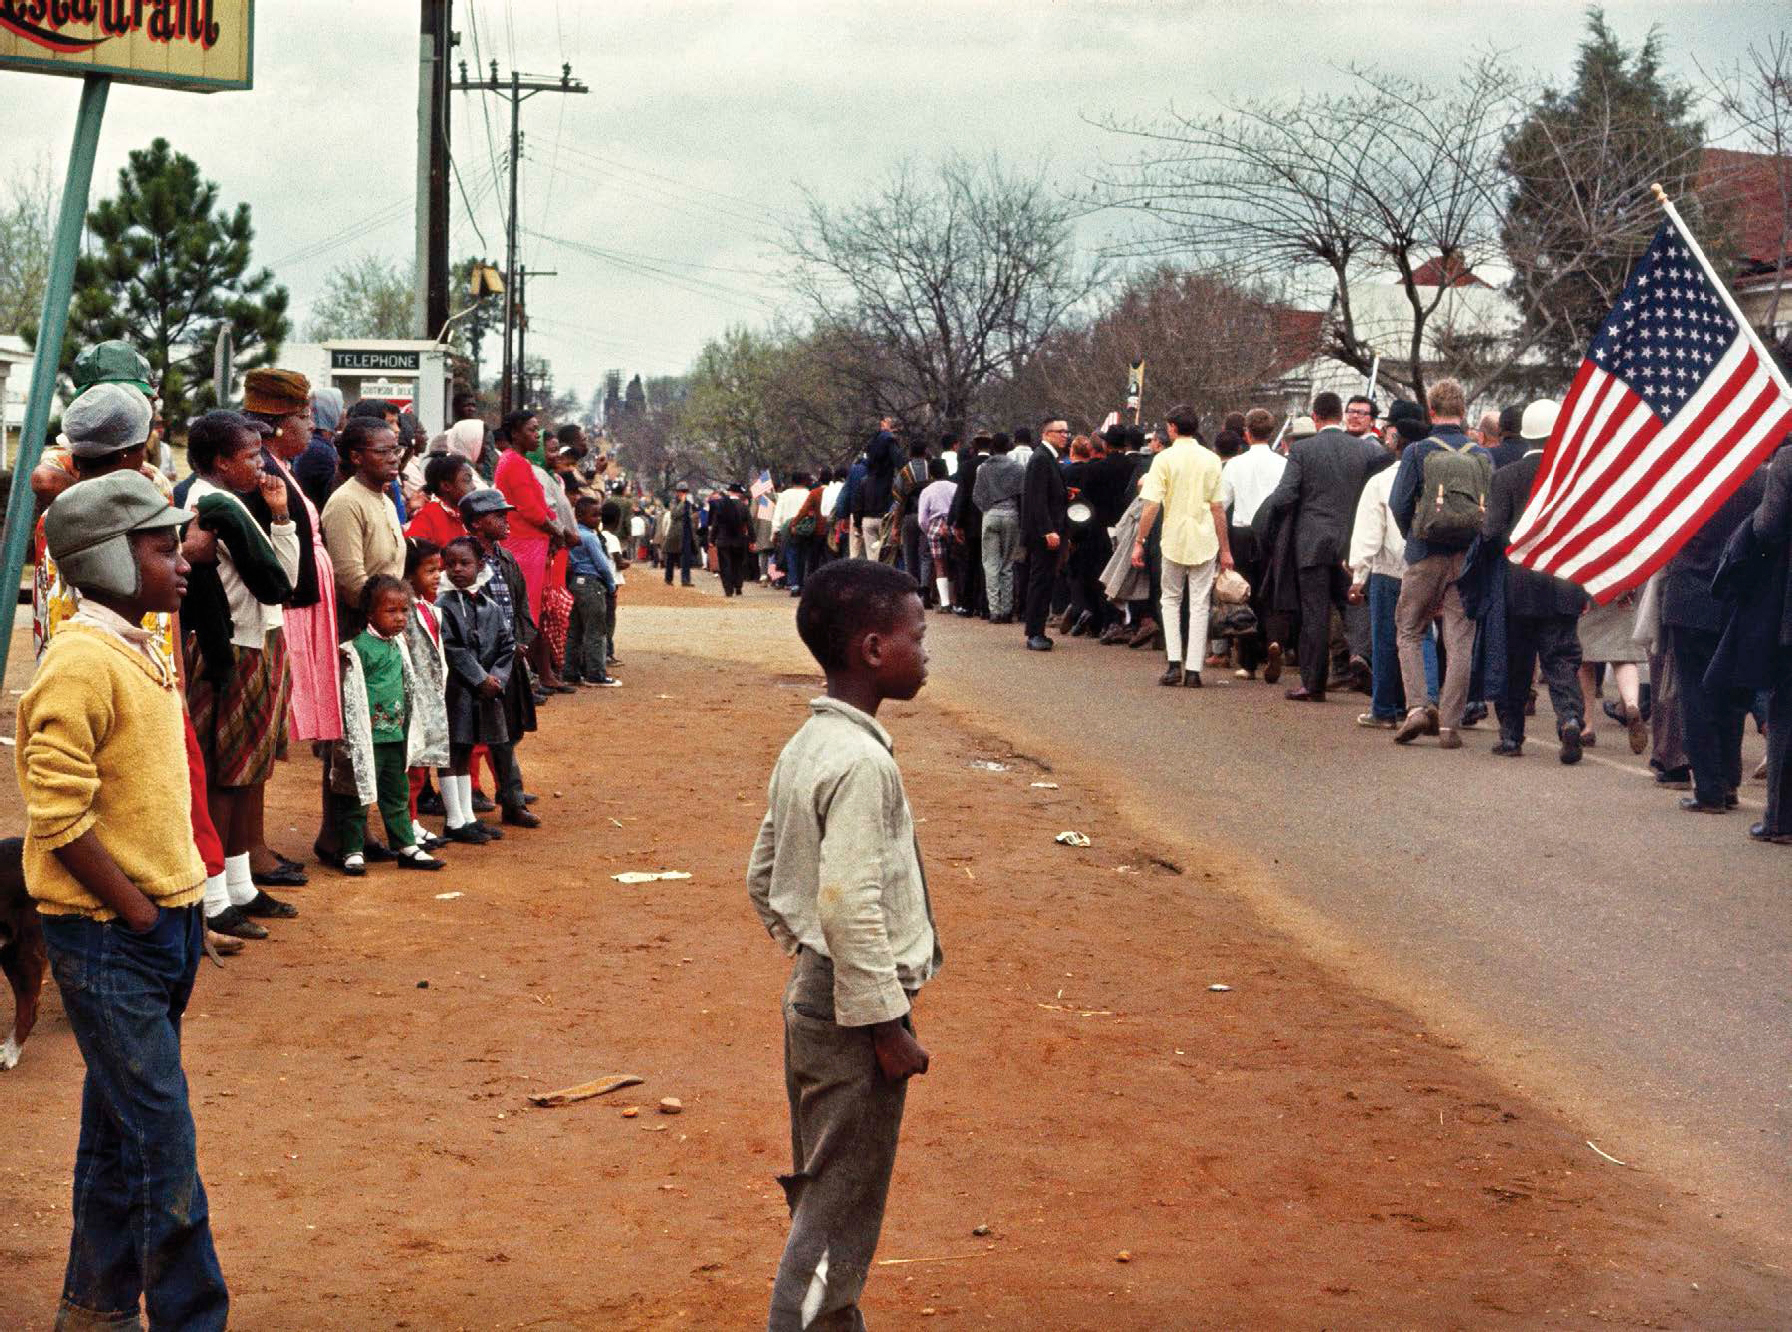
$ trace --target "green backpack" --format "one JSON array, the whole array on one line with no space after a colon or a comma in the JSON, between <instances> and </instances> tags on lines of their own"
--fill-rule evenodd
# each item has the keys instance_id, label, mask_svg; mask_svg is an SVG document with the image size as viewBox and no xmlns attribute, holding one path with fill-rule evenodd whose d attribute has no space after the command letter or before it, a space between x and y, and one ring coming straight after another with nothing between
<instances>
[{"instance_id":1,"label":"green backpack","mask_svg":"<svg viewBox=\"0 0 1792 1332\"><path fill-rule=\"evenodd\" d=\"M1457 447L1433 436L1428 442L1439 446L1427 453L1421 464L1421 482L1411 529L1412 535L1429 544L1459 549L1467 548L1482 530L1492 473L1491 462L1469 442Z\"/></svg>"}]
</instances>

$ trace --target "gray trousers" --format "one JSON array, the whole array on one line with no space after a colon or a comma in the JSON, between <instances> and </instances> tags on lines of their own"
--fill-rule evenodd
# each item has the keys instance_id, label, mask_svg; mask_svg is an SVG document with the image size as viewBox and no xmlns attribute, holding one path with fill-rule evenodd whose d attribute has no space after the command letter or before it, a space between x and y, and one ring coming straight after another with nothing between
<instances>
[{"instance_id":1,"label":"gray trousers","mask_svg":"<svg viewBox=\"0 0 1792 1332\"><path fill-rule=\"evenodd\" d=\"M791 1114L793 1171L780 1177L792 1216L792 1226L776 1275L768 1321L769 1332L856 1332L865 1326L858 1304L880 1233L905 1100L906 1083L890 1083L879 1069L868 1029L840 1027L833 1020L833 969L830 960L806 949L799 953L783 1001L786 1082Z\"/></svg>"},{"instance_id":2,"label":"gray trousers","mask_svg":"<svg viewBox=\"0 0 1792 1332\"><path fill-rule=\"evenodd\" d=\"M1015 615L1014 572L1015 559L1020 547L1020 524L1018 510L999 508L983 515L981 555L991 617Z\"/></svg>"},{"instance_id":3,"label":"gray trousers","mask_svg":"<svg viewBox=\"0 0 1792 1332\"><path fill-rule=\"evenodd\" d=\"M1432 554L1406 568L1395 613L1398 652L1405 695L1410 709L1427 696L1423 648L1429 626L1440 614L1443 622L1443 644L1447 657L1439 697L1439 725L1452 730L1460 725L1467 698L1474 653L1475 622L1467 617L1455 584L1461 573L1464 561L1463 551Z\"/></svg>"}]
</instances>

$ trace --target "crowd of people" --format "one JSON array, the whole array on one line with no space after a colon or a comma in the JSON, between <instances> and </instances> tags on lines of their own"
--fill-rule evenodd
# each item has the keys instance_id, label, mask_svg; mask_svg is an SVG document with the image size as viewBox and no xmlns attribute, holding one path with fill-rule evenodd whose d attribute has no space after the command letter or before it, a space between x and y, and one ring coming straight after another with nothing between
<instances>
[{"instance_id":1,"label":"crowd of people","mask_svg":"<svg viewBox=\"0 0 1792 1332\"><path fill-rule=\"evenodd\" d=\"M1768 736L1766 816L1749 831L1758 841L1792 843L1785 783L1792 702L1782 646L1792 646L1792 599L1782 603L1792 452L1761 468L1643 588L1598 606L1575 584L1511 564L1504 550L1529 498L1559 406L1548 398L1483 413L1471 424L1463 386L1448 378L1432 384L1424 402L1394 401L1318 392L1307 413L1284 420L1263 407L1226 415L1209 441L1195 410L1174 406L1156 431L1112 417L1102 431L1073 435L1065 418L936 443L902 434L888 417L849 468L792 473L781 488L750 503L742 483L716 489L701 501L682 484L642 554L689 579L705 549L731 595L757 566L759 583L800 595L807 577L836 558L859 557L893 564L913 577L931 610L1022 627L1025 649L1050 652L1058 635L1163 653L1159 684L1199 689L1215 670L1274 685L1290 665L1299 675L1282 696L1291 704L1321 703L1342 690L1367 696L1356 725L1389 731L1395 744L1462 748L1465 730L1493 720L1492 755L1521 758L1541 686L1550 699L1558 758L1571 765L1599 741L1603 715L1689 812L1721 814L1738 806L1743 735L1750 717ZM1766 592L1748 596L1742 576L1716 577L1731 540L1757 542L1761 560L1780 562Z\"/></svg>"},{"instance_id":2,"label":"crowd of people","mask_svg":"<svg viewBox=\"0 0 1792 1332\"><path fill-rule=\"evenodd\" d=\"M17 761L28 821L22 861L66 1008L88 1066L65 1311L121 1315L146 1298L152 1326L223 1327L227 1297L210 1240L179 1059L179 1023L202 948L217 960L299 913L279 892L305 883L312 870L271 846L265 819L265 789L280 760L317 762L317 864L354 877L383 862L399 870L438 871L446 846L484 848L512 829L540 828L517 755L544 704L579 687L614 687L616 602L629 562L618 534L624 514L579 426L558 429L546 453L535 413L514 411L489 431L469 394L456 401L454 424L427 442L399 406L371 399L351 404L290 369L251 370L240 410L209 410L186 426L187 476L176 481L151 449L155 425L149 363L130 345L111 341L81 352L59 438L29 477L38 501L33 598L37 672L19 707ZM368 808L378 807L384 838L369 832Z\"/></svg>"}]
</instances>

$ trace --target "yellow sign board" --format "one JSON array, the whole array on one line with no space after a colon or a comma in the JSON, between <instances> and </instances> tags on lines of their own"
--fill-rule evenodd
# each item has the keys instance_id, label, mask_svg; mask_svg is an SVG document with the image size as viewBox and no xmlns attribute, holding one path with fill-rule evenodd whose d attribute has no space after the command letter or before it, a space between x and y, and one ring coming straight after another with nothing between
<instances>
[{"instance_id":1,"label":"yellow sign board","mask_svg":"<svg viewBox=\"0 0 1792 1332\"><path fill-rule=\"evenodd\" d=\"M200 92L250 88L252 84L253 0L0 0L0 68L75 76L104 75L117 81Z\"/></svg>"}]
</instances>

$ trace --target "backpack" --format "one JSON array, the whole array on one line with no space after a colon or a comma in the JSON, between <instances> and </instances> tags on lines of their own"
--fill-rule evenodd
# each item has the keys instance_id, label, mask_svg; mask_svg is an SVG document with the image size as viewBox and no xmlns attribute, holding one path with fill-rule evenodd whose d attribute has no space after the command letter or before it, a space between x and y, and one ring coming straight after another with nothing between
<instances>
[{"instance_id":1,"label":"backpack","mask_svg":"<svg viewBox=\"0 0 1792 1332\"><path fill-rule=\"evenodd\" d=\"M1421 464L1421 481L1410 534L1428 544L1461 549L1469 546L1482 529L1485 517L1486 499L1492 476L1491 463L1474 452L1472 443L1464 442L1459 448L1433 436L1428 442L1439 446L1427 453Z\"/></svg>"}]
</instances>

